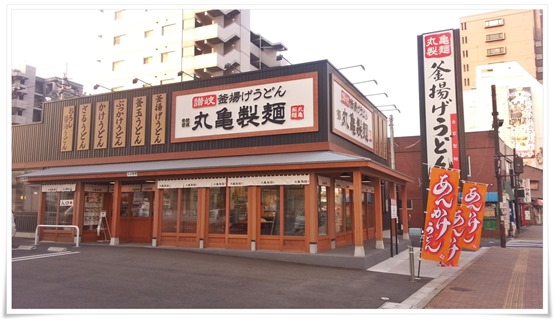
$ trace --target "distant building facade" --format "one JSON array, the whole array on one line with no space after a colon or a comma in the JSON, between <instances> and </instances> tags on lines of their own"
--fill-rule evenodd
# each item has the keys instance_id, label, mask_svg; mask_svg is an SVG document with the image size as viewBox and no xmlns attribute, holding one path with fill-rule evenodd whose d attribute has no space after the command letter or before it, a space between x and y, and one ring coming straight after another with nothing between
<instances>
[{"instance_id":1,"label":"distant building facade","mask_svg":"<svg viewBox=\"0 0 555 321\"><path fill-rule=\"evenodd\" d=\"M42 121L43 108L43 103L47 101L71 98L79 96L83 94L83 87L82 85L64 78L56 77L42 78L37 76L36 67L27 65L12 69L11 79L12 83L12 125L20 125L34 123Z\"/></svg>"},{"instance_id":2,"label":"distant building facade","mask_svg":"<svg viewBox=\"0 0 555 321\"><path fill-rule=\"evenodd\" d=\"M487 65L504 62L516 61L531 75L541 83L543 82L543 10L503 10L482 14L460 17L460 25L463 89L467 90L476 88L476 80L479 75L476 74L476 66Z\"/></svg>"},{"instance_id":3,"label":"distant building facade","mask_svg":"<svg viewBox=\"0 0 555 321\"><path fill-rule=\"evenodd\" d=\"M103 29L101 30L98 61L100 65L97 77L98 85L113 91L134 88L216 77L228 74L262 69L287 64L277 53L287 49L280 43L273 43L250 30L250 11L237 9L219 10L102 10L99 24Z\"/></svg>"}]
</instances>

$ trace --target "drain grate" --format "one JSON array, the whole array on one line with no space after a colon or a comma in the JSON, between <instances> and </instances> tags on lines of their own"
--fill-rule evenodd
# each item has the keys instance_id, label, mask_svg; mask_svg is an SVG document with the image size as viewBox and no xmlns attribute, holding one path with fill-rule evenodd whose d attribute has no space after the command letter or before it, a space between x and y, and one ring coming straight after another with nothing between
<instances>
[{"instance_id":1,"label":"drain grate","mask_svg":"<svg viewBox=\"0 0 555 321\"><path fill-rule=\"evenodd\" d=\"M461 287L452 287L449 289L456 291L466 292L467 291L471 291L470 289Z\"/></svg>"}]
</instances>

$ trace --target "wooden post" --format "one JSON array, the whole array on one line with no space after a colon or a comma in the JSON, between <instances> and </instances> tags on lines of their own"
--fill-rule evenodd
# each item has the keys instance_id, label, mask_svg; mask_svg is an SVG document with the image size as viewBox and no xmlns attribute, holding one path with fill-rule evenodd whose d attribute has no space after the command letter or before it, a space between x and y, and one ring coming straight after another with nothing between
<instances>
[{"instance_id":1,"label":"wooden post","mask_svg":"<svg viewBox=\"0 0 555 321\"><path fill-rule=\"evenodd\" d=\"M363 232L362 207L362 176L360 170L355 170L353 173L353 212L354 216L353 221L354 231L354 241L355 245L354 256L365 256L363 236Z\"/></svg>"}]
</instances>

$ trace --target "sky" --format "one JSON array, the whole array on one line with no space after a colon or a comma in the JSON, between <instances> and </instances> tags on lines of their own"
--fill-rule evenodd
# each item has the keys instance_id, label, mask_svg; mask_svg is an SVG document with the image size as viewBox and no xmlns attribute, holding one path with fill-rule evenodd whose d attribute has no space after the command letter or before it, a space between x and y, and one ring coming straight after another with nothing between
<instances>
[{"instance_id":1,"label":"sky","mask_svg":"<svg viewBox=\"0 0 555 321\"><path fill-rule=\"evenodd\" d=\"M237 8L250 9L250 29L272 42L282 42L288 49L281 54L293 64L322 60L327 60L344 74L352 83L364 81L356 86L365 95L374 95L369 97L375 106L392 105L380 109L399 109L383 113L393 116L395 136L416 136L420 135L418 106L419 102L418 83L417 36L425 33L449 29L459 29L459 17L512 8L531 8L515 5L482 4L473 6L442 2L438 4L389 5L302 5L302 1L294 5L285 2L279 5L238 5ZM154 7L150 5L72 5L23 5L19 3L8 9L7 47L8 51L8 69L23 64L35 66L40 77L64 76L83 85L85 93L94 95L94 64L96 60L92 44L98 33L98 27L95 20L99 9L136 8ZM166 9L182 7L172 6L153 6ZM363 64L364 70L360 67L344 68ZM189 9L200 7L189 5Z\"/></svg>"}]
</instances>

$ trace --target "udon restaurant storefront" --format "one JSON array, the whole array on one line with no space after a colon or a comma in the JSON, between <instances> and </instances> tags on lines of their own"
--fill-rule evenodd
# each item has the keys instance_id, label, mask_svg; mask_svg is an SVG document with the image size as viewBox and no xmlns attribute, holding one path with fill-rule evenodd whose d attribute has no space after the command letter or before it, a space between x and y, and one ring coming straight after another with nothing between
<instances>
[{"instance_id":1,"label":"udon restaurant storefront","mask_svg":"<svg viewBox=\"0 0 555 321\"><path fill-rule=\"evenodd\" d=\"M232 75L102 94L46 103L42 123L13 127L13 171L26 173L17 177L17 184L40 184L38 203L38 234L41 241L80 242L106 241L115 246L125 242L147 243L153 246L289 251L315 253L351 244L355 245L355 255L364 255L363 241L376 238L376 248L383 248L383 231L390 229L388 218L400 200L400 221L407 222L405 185L415 180L389 167L387 119L326 60ZM406 236L408 224L402 224Z\"/></svg>"}]
</instances>

